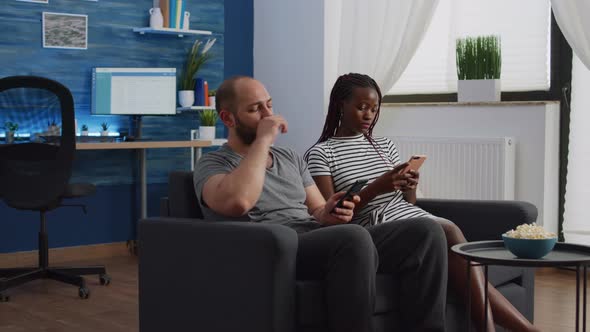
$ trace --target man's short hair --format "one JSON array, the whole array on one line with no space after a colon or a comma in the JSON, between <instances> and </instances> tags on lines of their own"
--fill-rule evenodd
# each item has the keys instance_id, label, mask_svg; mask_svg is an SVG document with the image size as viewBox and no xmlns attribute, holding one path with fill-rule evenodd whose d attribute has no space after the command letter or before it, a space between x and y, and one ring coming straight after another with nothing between
<instances>
[{"instance_id":1,"label":"man's short hair","mask_svg":"<svg viewBox=\"0 0 590 332\"><path fill-rule=\"evenodd\" d=\"M218 88L216 94L215 103L216 111L219 113L222 109L226 109L235 114L237 110L235 108L235 100L237 95L236 84L239 81L243 79L254 79L247 76L233 76L223 82Z\"/></svg>"}]
</instances>

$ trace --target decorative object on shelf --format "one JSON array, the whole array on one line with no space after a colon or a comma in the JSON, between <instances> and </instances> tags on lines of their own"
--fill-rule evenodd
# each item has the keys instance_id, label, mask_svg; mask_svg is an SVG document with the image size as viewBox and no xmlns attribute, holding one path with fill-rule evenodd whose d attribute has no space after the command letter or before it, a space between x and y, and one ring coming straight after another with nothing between
<instances>
[{"instance_id":1,"label":"decorative object on shelf","mask_svg":"<svg viewBox=\"0 0 590 332\"><path fill-rule=\"evenodd\" d=\"M4 127L5 129L5 143L7 144L11 144L14 142L15 134L17 131L19 127L20 126L16 123L8 121L9 122L6 122Z\"/></svg>"},{"instance_id":2,"label":"decorative object on shelf","mask_svg":"<svg viewBox=\"0 0 590 332\"><path fill-rule=\"evenodd\" d=\"M215 127L217 120L217 112L214 110L203 110L200 114L200 120L199 135L200 139L212 140L215 139L215 131L216 127Z\"/></svg>"},{"instance_id":3,"label":"decorative object on shelf","mask_svg":"<svg viewBox=\"0 0 590 332\"><path fill-rule=\"evenodd\" d=\"M195 94L193 90L181 90L178 92L178 96L179 104L184 108L193 106L195 101Z\"/></svg>"},{"instance_id":4,"label":"decorative object on shelf","mask_svg":"<svg viewBox=\"0 0 590 332\"><path fill-rule=\"evenodd\" d=\"M55 120L53 120L48 122L47 135L48 136L59 136L60 134L60 128Z\"/></svg>"},{"instance_id":5,"label":"decorative object on shelf","mask_svg":"<svg viewBox=\"0 0 590 332\"><path fill-rule=\"evenodd\" d=\"M215 100L216 90L210 90L208 93L208 106L214 109L216 105L215 102Z\"/></svg>"},{"instance_id":6,"label":"decorative object on shelf","mask_svg":"<svg viewBox=\"0 0 590 332\"><path fill-rule=\"evenodd\" d=\"M62 13L43 12L42 24L43 28L42 34L43 38L43 48L49 48L78 49L87 49L88 18L87 15L68 14Z\"/></svg>"},{"instance_id":7,"label":"decorative object on shelf","mask_svg":"<svg viewBox=\"0 0 590 332\"><path fill-rule=\"evenodd\" d=\"M81 128L81 136L88 136L89 131L88 130L88 126L85 124L83 124Z\"/></svg>"},{"instance_id":8,"label":"decorative object on shelf","mask_svg":"<svg viewBox=\"0 0 590 332\"><path fill-rule=\"evenodd\" d=\"M102 128L100 135L103 136L108 136L109 131L108 133L109 124L105 122L104 121L101 125L101 130Z\"/></svg>"},{"instance_id":9,"label":"decorative object on shelf","mask_svg":"<svg viewBox=\"0 0 590 332\"><path fill-rule=\"evenodd\" d=\"M184 12L183 23L183 30L189 30L190 28L190 12L186 11Z\"/></svg>"},{"instance_id":10,"label":"decorative object on shelf","mask_svg":"<svg viewBox=\"0 0 590 332\"><path fill-rule=\"evenodd\" d=\"M150 16L150 27L155 29L159 29L164 27L164 19L160 8L158 7L152 7L154 8L150 8L149 12Z\"/></svg>"},{"instance_id":11,"label":"decorative object on shelf","mask_svg":"<svg viewBox=\"0 0 590 332\"><path fill-rule=\"evenodd\" d=\"M490 36L469 37L457 39L456 44L456 62L458 78L458 102L498 102L501 98L501 86L500 82L501 70L501 42L499 36L490 35Z\"/></svg>"},{"instance_id":12,"label":"decorative object on shelf","mask_svg":"<svg viewBox=\"0 0 590 332\"><path fill-rule=\"evenodd\" d=\"M179 83L180 90L179 93L179 103L184 107L189 107L193 105L195 101L195 76L202 65L210 59L211 55L209 51L216 41L216 39L208 39L204 44L202 41L196 40L193 44L187 56L184 66L180 74ZM190 98L181 96L189 93L183 91L189 91L193 96L193 100L190 102ZM184 105L181 100L184 98L189 98Z\"/></svg>"}]
</instances>

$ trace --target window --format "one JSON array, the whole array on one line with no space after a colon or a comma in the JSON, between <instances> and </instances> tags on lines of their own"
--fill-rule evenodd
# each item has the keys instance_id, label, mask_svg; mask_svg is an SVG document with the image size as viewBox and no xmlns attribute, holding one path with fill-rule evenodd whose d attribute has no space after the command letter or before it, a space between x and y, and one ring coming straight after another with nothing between
<instances>
[{"instance_id":1,"label":"window","mask_svg":"<svg viewBox=\"0 0 590 332\"><path fill-rule=\"evenodd\" d=\"M440 0L432 21L419 48L401 77L387 94L394 95L429 94L441 94L457 92L457 80L455 58L455 40L459 37L495 34L501 36L502 52L502 71L501 78L503 91L531 91L538 90L547 91L550 87L550 79L551 13L549 0Z\"/></svg>"}]
</instances>

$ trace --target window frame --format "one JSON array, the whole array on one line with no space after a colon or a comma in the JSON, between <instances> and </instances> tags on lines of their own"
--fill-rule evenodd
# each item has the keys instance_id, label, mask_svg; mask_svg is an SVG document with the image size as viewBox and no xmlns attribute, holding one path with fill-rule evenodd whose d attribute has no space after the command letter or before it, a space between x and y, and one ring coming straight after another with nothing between
<instances>
[{"instance_id":1,"label":"window frame","mask_svg":"<svg viewBox=\"0 0 590 332\"><path fill-rule=\"evenodd\" d=\"M558 26L554 16L553 11L551 11L551 16L550 31L551 35L550 50L550 66L551 70L550 77L550 88L548 91L538 90L511 92L501 92L501 101L532 101L555 100L560 100L563 98L561 88L565 84L571 85L571 68L572 64L571 51L570 47ZM439 94L432 93L428 94L390 95L383 95L382 103L434 103L439 102L444 103L453 102L457 102L457 93L447 93Z\"/></svg>"}]
</instances>

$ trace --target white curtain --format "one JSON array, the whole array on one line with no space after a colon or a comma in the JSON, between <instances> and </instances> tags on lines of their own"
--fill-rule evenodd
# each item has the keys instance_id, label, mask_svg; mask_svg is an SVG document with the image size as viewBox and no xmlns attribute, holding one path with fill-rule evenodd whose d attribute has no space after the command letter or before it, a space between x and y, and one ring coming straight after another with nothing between
<instances>
[{"instance_id":1,"label":"white curtain","mask_svg":"<svg viewBox=\"0 0 590 332\"><path fill-rule=\"evenodd\" d=\"M572 84L569 147L566 191L565 195L564 226L565 241L586 244L590 243L590 211L588 207L588 199L590 195L590 174L587 167L590 163L590 147L587 142L590 141L590 95L588 91L590 84L590 20L586 19L590 11L590 0L552 0L551 4L558 24L565 37L575 53L572 69Z\"/></svg>"},{"instance_id":2,"label":"white curtain","mask_svg":"<svg viewBox=\"0 0 590 332\"><path fill-rule=\"evenodd\" d=\"M326 77L327 85L331 87L338 75L354 72L366 74L375 79L384 94L389 91L405 69L421 41L428 27L439 0L344 0L332 2L330 10L332 18L327 16L326 65L333 68L327 68ZM337 49L337 53L329 50ZM332 36L336 40L329 40Z\"/></svg>"}]
</instances>

